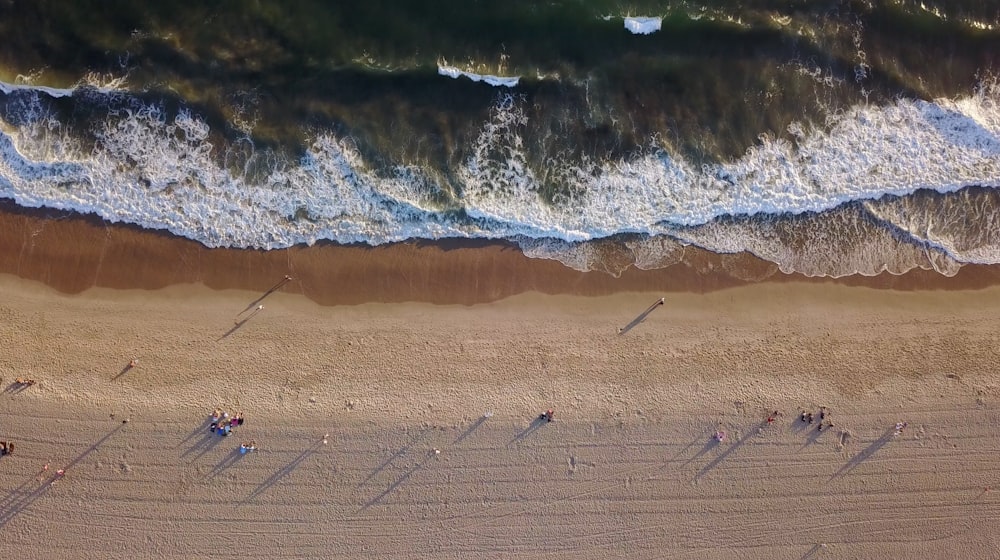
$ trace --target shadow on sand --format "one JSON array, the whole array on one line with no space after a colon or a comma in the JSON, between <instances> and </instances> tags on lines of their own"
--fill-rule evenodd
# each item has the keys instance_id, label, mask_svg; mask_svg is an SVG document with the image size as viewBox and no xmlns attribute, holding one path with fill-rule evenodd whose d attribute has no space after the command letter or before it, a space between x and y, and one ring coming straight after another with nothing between
<instances>
[{"instance_id":1,"label":"shadow on sand","mask_svg":"<svg viewBox=\"0 0 1000 560\"><path fill-rule=\"evenodd\" d=\"M238 317L244 314L259 305L263 300L276 291L280 289L294 279L290 276L286 275L284 278L263 293L260 297L248 304L249 305L236 316Z\"/></svg>"},{"instance_id":2,"label":"shadow on sand","mask_svg":"<svg viewBox=\"0 0 1000 560\"><path fill-rule=\"evenodd\" d=\"M895 431L895 427L889 427L878 439L874 441L866 448L853 457L830 478L831 481L837 478L847 475L862 463L868 459L889 442L894 437Z\"/></svg>"},{"instance_id":3,"label":"shadow on sand","mask_svg":"<svg viewBox=\"0 0 1000 560\"><path fill-rule=\"evenodd\" d=\"M651 306L641 313L624 327L618 328L618 335L620 336L625 334L643 322L652 311L665 303L664 298L660 298L658 301L654 302Z\"/></svg>"},{"instance_id":4,"label":"shadow on sand","mask_svg":"<svg viewBox=\"0 0 1000 560\"><path fill-rule=\"evenodd\" d=\"M544 416L535 417L532 421L526 428L519 433L515 435L513 439L508 444L508 446L512 445L523 440L547 423L549 423Z\"/></svg>"},{"instance_id":5,"label":"shadow on sand","mask_svg":"<svg viewBox=\"0 0 1000 560\"><path fill-rule=\"evenodd\" d=\"M411 449L429 433L429 430L423 430L406 445L400 449L376 467L357 487L359 489L364 486L380 473L394 461L405 454Z\"/></svg>"},{"instance_id":6,"label":"shadow on sand","mask_svg":"<svg viewBox=\"0 0 1000 560\"><path fill-rule=\"evenodd\" d=\"M700 450L693 456L683 463L683 466L686 466L698 459L710 450L720 447L721 443L713 437L708 439ZM704 438L700 437L695 440L696 441L702 440ZM694 442L691 443L685 449L691 446Z\"/></svg>"},{"instance_id":7,"label":"shadow on sand","mask_svg":"<svg viewBox=\"0 0 1000 560\"><path fill-rule=\"evenodd\" d=\"M474 432L484 423L485 423L489 416L485 415L480 417L468 428L461 434L455 440L452 445L455 445L461 442L469 436Z\"/></svg>"},{"instance_id":8,"label":"shadow on sand","mask_svg":"<svg viewBox=\"0 0 1000 560\"><path fill-rule=\"evenodd\" d=\"M801 560L805 560L816 557L816 555L826 546L821 544L816 544L801 557Z\"/></svg>"},{"instance_id":9,"label":"shadow on sand","mask_svg":"<svg viewBox=\"0 0 1000 560\"><path fill-rule=\"evenodd\" d=\"M48 471L36 475L32 478L21 484L18 488L12 489L0 503L0 530L21 512L30 506L49 491L60 477L57 472L42 478ZM111 437L120 431L125 424L121 423L64 466L63 470L68 471L91 453L96 450Z\"/></svg>"},{"instance_id":10,"label":"shadow on sand","mask_svg":"<svg viewBox=\"0 0 1000 560\"><path fill-rule=\"evenodd\" d=\"M727 448L699 471L695 478L700 478L709 472L721 463L730 455L745 444L749 440L759 433L768 423L763 421L752 428L742 437Z\"/></svg>"},{"instance_id":11,"label":"shadow on sand","mask_svg":"<svg viewBox=\"0 0 1000 560\"><path fill-rule=\"evenodd\" d=\"M201 432L202 435L189 445L188 449L181 454L181 459L195 453L195 455L189 463L195 462L206 453L217 445L220 441L229 439L229 436L219 435L215 429L210 429L211 424L211 420L206 420L201 426L193 431L178 445L182 445L196 437L197 433Z\"/></svg>"},{"instance_id":12,"label":"shadow on sand","mask_svg":"<svg viewBox=\"0 0 1000 560\"><path fill-rule=\"evenodd\" d=\"M12 394L17 394L22 392L33 384L14 381L6 386L2 392Z\"/></svg>"},{"instance_id":13,"label":"shadow on sand","mask_svg":"<svg viewBox=\"0 0 1000 560\"><path fill-rule=\"evenodd\" d=\"M236 447L218 463L214 467L207 477L210 479L214 478L225 470L238 462L243 456L239 447Z\"/></svg>"},{"instance_id":14,"label":"shadow on sand","mask_svg":"<svg viewBox=\"0 0 1000 560\"><path fill-rule=\"evenodd\" d=\"M394 481L390 486L370 500L359 511L363 511L377 504L387 496L389 495L405 482L416 472L422 468L434 455L428 454L426 457L411 467Z\"/></svg>"},{"instance_id":15,"label":"shadow on sand","mask_svg":"<svg viewBox=\"0 0 1000 560\"><path fill-rule=\"evenodd\" d=\"M112 376L112 381L116 380L123 376L134 368L131 364L126 364L124 368L117 374L113 377Z\"/></svg>"},{"instance_id":16,"label":"shadow on sand","mask_svg":"<svg viewBox=\"0 0 1000 560\"><path fill-rule=\"evenodd\" d=\"M299 465L308 458L317 452L322 445L322 442L316 442L302 452L283 467L274 473L254 489L242 503L250 502L260 496L287 476L296 470Z\"/></svg>"},{"instance_id":17,"label":"shadow on sand","mask_svg":"<svg viewBox=\"0 0 1000 560\"><path fill-rule=\"evenodd\" d=\"M809 433L806 440L800 448L800 451L803 450L816 442L820 437L833 429L832 427L826 427L821 430L818 428L823 424L818 424L816 425L809 425Z\"/></svg>"},{"instance_id":18,"label":"shadow on sand","mask_svg":"<svg viewBox=\"0 0 1000 560\"><path fill-rule=\"evenodd\" d=\"M221 341L227 338L243 327L254 315L253 314L243 319L236 322L233 327L217 339L217 342Z\"/></svg>"}]
</instances>

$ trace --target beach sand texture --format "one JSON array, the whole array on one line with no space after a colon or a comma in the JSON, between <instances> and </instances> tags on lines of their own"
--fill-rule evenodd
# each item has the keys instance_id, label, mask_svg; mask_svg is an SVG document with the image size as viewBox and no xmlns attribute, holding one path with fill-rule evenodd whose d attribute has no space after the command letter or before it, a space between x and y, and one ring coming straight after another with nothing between
<instances>
[{"instance_id":1,"label":"beach sand texture","mask_svg":"<svg viewBox=\"0 0 1000 560\"><path fill-rule=\"evenodd\" d=\"M144 253L153 242L183 253L188 242L111 226L7 216L4 223L0 365L0 439L17 442L15 454L0 458L0 550L9 558L790 558L1000 558L1000 454L996 327L1000 288L987 285L991 269L934 284L952 289L887 289L878 282L913 282L913 278L873 280L870 287L796 280L666 290L673 271L614 278L566 271L561 292L544 284L505 285L498 270L535 270L539 279L556 263L524 259L498 248L452 252L438 247L400 247L413 259L377 258L364 274L385 266L408 280L414 292L448 294L447 285L479 283L466 294L381 304L378 275L338 286L351 305L317 305L315 294L339 291L289 266L235 268L228 259L265 253L199 252L197 261L154 258ZM208 432L209 415L215 407L246 414L247 422L226 439ZM124 239L112 260L100 260L100 244L65 225ZM816 412L825 405L835 426L822 432L798 419L799 406ZM304 269L311 249L277 253ZM298 279L258 301L287 272ZM240 456L239 443L251 440L261 449ZM535 421L547 407L557 413L552 424ZM30 388L12 386L15 376L37 380ZM425 263L452 262L454 276ZM662 296L666 300L637 323L636 318ZM239 325L240 312L265 307ZM892 436L895 422L908 422L902 434ZM773 424L765 421L773 409L784 412Z\"/></svg>"}]
</instances>

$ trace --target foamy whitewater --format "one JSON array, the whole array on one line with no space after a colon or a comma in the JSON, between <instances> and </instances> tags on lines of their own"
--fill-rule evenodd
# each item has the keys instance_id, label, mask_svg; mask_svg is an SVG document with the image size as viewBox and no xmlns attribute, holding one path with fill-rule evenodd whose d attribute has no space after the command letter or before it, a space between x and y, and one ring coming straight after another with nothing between
<instances>
[{"instance_id":1,"label":"foamy whitewater","mask_svg":"<svg viewBox=\"0 0 1000 560\"><path fill-rule=\"evenodd\" d=\"M482 82L495 87L514 87L518 85L519 77L506 77L491 75L485 75L464 71L452 66L439 65L438 72L441 75L457 79L462 76L475 82Z\"/></svg>"},{"instance_id":2,"label":"foamy whitewater","mask_svg":"<svg viewBox=\"0 0 1000 560\"><path fill-rule=\"evenodd\" d=\"M662 18L658 17L625 17L624 22L625 28L634 34L647 35L660 30L662 25Z\"/></svg>"},{"instance_id":3,"label":"foamy whitewater","mask_svg":"<svg viewBox=\"0 0 1000 560\"><path fill-rule=\"evenodd\" d=\"M950 214L917 216L905 208L919 189L949 194L969 186L1000 187L1000 88L990 82L964 98L931 102L902 99L886 106L859 106L828 117L823 126L792 125L787 139L762 138L737 160L697 167L652 141L642 156L610 161L587 159L553 161L544 171L528 165L522 132L528 122L519 97L502 94L457 174L462 194L441 196L450 190L435 183L431 171L407 164L376 172L363 159L351 140L328 133L315 134L302 158L289 162L254 147L248 138L228 146L213 146L207 122L188 110L169 120L158 106L137 104L94 126L89 142L84 143L49 111L46 99L58 95L86 95L96 100L125 93L87 88L67 91L0 84L3 93L17 96L0 127L0 195L27 207L47 207L95 214L107 220L163 229L212 247L277 248L320 241L379 244L412 239L471 238L505 239L518 242L529 256L556 258L575 268L590 269L590 241L625 235L636 266L647 268L675 263L678 249L689 243L722 253L748 251L777 264L780 269L814 275L873 274L924 266L952 275L962 262L1000 263L997 215L990 213L975 242L959 237L960 229L939 228L934 221L950 215L958 221L966 210L956 201ZM541 197L542 175L558 178L574 196ZM237 153L252 154L238 168L229 163Z\"/></svg>"}]
</instances>

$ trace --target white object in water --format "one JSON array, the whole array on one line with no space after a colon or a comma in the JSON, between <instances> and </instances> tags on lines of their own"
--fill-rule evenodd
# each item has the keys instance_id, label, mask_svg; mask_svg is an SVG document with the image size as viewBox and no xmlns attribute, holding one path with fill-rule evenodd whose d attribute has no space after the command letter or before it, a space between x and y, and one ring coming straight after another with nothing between
<instances>
[{"instance_id":1,"label":"white object in water","mask_svg":"<svg viewBox=\"0 0 1000 560\"><path fill-rule=\"evenodd\" d=\"M648 35L660 30L662 26L662 18L658 17L625 17L624 22L625 28L634 34Z\"/></svg>"}]
</instances>

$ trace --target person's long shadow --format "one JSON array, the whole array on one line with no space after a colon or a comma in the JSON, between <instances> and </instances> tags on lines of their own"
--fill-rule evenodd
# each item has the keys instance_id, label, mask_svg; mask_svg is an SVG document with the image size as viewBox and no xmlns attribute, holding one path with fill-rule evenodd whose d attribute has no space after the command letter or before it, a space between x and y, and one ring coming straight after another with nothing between
<instances>
[{"instance_id":1,"label":"person's long shadow","mask_svg":"<svg viewBox=\"0 0 1000 560\"><path fill-rule=\"evenodd\" d=\"M211 479L222 473L222 472L236 463L244 456L240 448L235 448L215 466L209 474L207 478Z\"/></svg>"},{"instance_id":2,"label":"person's long shadow","mask_svg":"<svg viewBox=\"0 0 1000 560\"><path fill-rule=\"evenodd\" d=\"M523 440L548 422L542 415L533 419L533 421L523 430L514 436L514 438L507 445L510 446Z\"/></svg>"},{"instance_id":3,"label":"person's long shadow","mask_svg":"<svg viewBox=\"0 0 1000 560\"><path fill-rule=\"evenodd\" d=\"M490 416L484 415L478 419L468 428L460 435L455 440L452 445L456 445L460 443L474 432L484 423Z\"/></svg>"},{"instance_id":4,"label":"person's long shadow","mask_svg":"<svg viewBox=\"0 0 1000 560\"><path fill-rule=\"evenodd\" d=\"M423 467L432 456L430 454L422 460L411 467L394 481L390 486L366 503L361 509L361 512L377 504L387 496L393 492L401 485L405 482L416 472Z\"/></svg>"},{"instance_id":5,"label":"person's long shadow","mask_svg":"<svg viewBox=\"0 0 1000 560\"><path fill-rule=\"evenodd\" d=\"M4 527L22 511L31 505L49 491L55 481L60 478L58 474L54 474L42 481L34 480L40 485L28 492L28 488L32 486L32 479L27 481L17 488L9 492L0 505L0 528ZM63 467L65 471L76 465L110 438L122 429L124 423L117 426Z\"/></svg>"},{"instance_id":6,"label":"person's long shadow","mask_svg":"<svg viewBox=\"0 0 1000 560\"><path fill-rule=\"evenodd\" d=\"M130 364L126 364L124 368L117 374L113 377L112 376L112 381L119 379L121 377L133 369L133 366Z\"/></svg>"},{"instance_id":7,"label":"person's long shadow","mask_svg":"<svg viewBox=\"0 0 1000 560\"><path fill-rule=\"evenodd\" d=\"M800 560L806 560L815 557L819 551L823 549L824 545L816 544L802 556Z\"/></svg>"},{"instance_id":8,"label":"person's long shadow","mask_svg":"<svg viewBox=\"0 0 1000 560\"><path fill-rule=\"evenodd\" d=\"M244 499L243 503L247 503L257 498L280 481L285 477L290 474L304 461L312 455L317 452L322 443L318 442L305 449L296 457L283 467L270 476L259 485Z\"/></svg>"},{"instance_id":9,"label":"person's long shadow","mask_svg":"<svg viewBox=\"0 0 1000 560\"><path fill-rule=\"evenodd\" d=\"M798 434L809 428L809 427L815 425L809 423L808 420L803 420L799 414L793 421L792 431Z\"/></svg>"},{"instance_id":10,"label":"person's long shadow","mask_svg":"<svg viewBox=\"0 0 1000 560\"><path fill-rule=\"evenodd\" d=\"M895 433L895 427L890 427L876 440L874 441L866 448L853 457L835 473L830 477L830 481L848 474L862 463L868 459L889 442L893 437Z\"/></svg>"},{"instance_id":11,"label":"person's long shadow","mask_svg":"<svg viewBox=\"0 0 1000 560\"><path fill-rule=\"evenodd\" d=\"M721 463L730 455L742 446L755 435L759 433L762 428L767 425L767 421L763 421L748 432L742 437L717 456L709 463L702 468L696 476L696 479L700 478L709 472Z\"/></svg>"},{"instance_id":12,"label":"person's long shadow","mask_svg":"<svg viewBox=\"0 0 1000 560\"><path fill-rule=\"evenodd\" d=\"M188 442L198 434L205 434L209 430L212 420L210 416L203 421L201 425L193 429L176 447L180 447Z\"/></svg>"},{"instance_id":13,"label":"person's long shadow","mask_svg":"<svg viewBox=\"0 0 1000 560\"><path fill-rule=\"evenodd\" d=\"M281 288L294 279L286 275L284 278L267 290L260 296L249 304L246 308L239 313L237 317L246 313L246 312L251 310L255 307L262 301L270 295Z\"/></svg>"},{"instance_id":14,"label":"person's long shadow","mask_svg":"<svg viewBox=\"0 0 1000 560\"><path fill-rule=\"evenodd\" d=\"M6 386L3 392L6 393L17 394L22 392L32 385L25 383L20 383L15 381Z\"/></svg>"},{"instance_id":15,"label":"person's long shadow","mask_svg":"<svg viewBox=\"0 0 1000 560\"><path fill-rule=\"evenodd\" d=\"M215 429L210 430L205 425L203 436L190 445L187 450L181 454L181 459L196 452L196 455L191 459L190 463L194 463L210 450L214 448L219 442L228 437L217 433Z\"/></svg>"},{"instance_id":16,"label":"person's long shadow","mask_svg":"<svg viewBox=\"0 0 1000 560\"><path fill-rule=\"evenodd\" d=\"M649 479L655 479L660 472L667 469L686 453L692 447L697 443L703 439L700 436L692 440L681 449L676 452L649 476ZM717 444L718 442L712 439L694 456L685 461L683 467L699 457L713 447L713 443Z\"/></svg>"},{"instance_id":17,"label":"person's long shadow","mask_svg":"<svg viewBox=\"0 0 1000 560\"><path fill-rule=\"evenodd\" d=\"M393 462L410 450L413 446L424 438L429 432L429 430L424 430L417 434L417 436L406 445L397 451L374 469L357 487L359 489L364 486Z\"/></svg>"},{"instance_id":18,"label":"person's long shadow","mask_svg":"<svg viewBox=\"0 0 1000 560\"><path fill-rule=\"evenodd\" d=\"M48 479L40 482L36 479L30 479L17 488L11 490L0 505L0 530L4 527L22 511L28 507L48 491L52 485L51 481L55 479ZM31 488L33 480L38 486Z\"/></svg>"},{"instance_id":19,"label":"person's long shadow","mask_svg":"<svg viewBox=\"0 0 1000 560\"><path fill-rule=\"evenodd\" d=\"M709 451L718 447L721 445L721 442L713 437L708 440L700 450L693 456L686 461L683 465L685 467L689 464L695 461ZM691 443L687 446L690 447Z\"/></svg>"},{"instance_id":20,"label":"person's long shadow","mask_svg":"<svg viewBox=\"0 0 1000 560\"><path fill-rule=\"evenodd\" d=\"M823 424L819 424L814 427L812 425L806 440L801 447L800 451L808 447L816 442L819 438L823 434L832 429L832 427L828 427L822 430L818 428Z\"/></svg>"},{"instance_id":21,"label":"person's long shadow","mask_svg":"<svg viewBox=\"0 0 1000 560\"><path fill-rule=\"evenodd\" d=\"M643 322L653 310L660 306L664 305L664 299L661 298L640 314L624 327L618 328L618 335L620 336L625 334Z\"/></svg>"},{"instance_id":22,"label":"person's long shadow","mask_svg":"<svg viewBox=\"0 0 1000 560\"><path fill-rule=\"evenodd\" d=\"M221 341L227 338L233 334L245 325L249 321L252 316L246 318L236 322L232 328L231 328L218 339L217 338L217 342Z\"/></svg>"}]
</instances>

